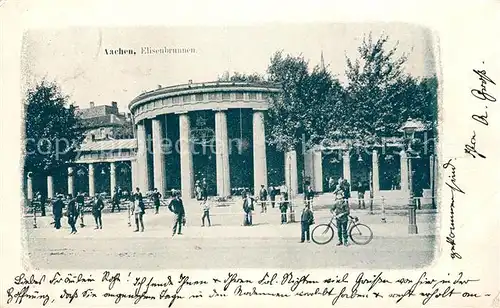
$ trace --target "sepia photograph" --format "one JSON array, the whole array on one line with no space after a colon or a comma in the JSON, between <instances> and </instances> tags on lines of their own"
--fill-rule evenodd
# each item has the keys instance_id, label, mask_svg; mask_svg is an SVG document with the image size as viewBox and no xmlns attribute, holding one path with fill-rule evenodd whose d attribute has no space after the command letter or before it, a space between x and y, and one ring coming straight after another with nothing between
<instances>
[{"instance_id":1,"label":"sepia photograph","mask_svg":"<svg viewBox=\"0 0 500 308\"><path fill-rule=\"evenodd\" d=\"M22 171L18 178L23 191L22 234L24 261L32 269L126 269L139 270L251 268L308 269L335 268L362 269L417 269L429 266L439 256L441 211L439 162L440 70L438 36L429 28L411 23L274 23L243 26L167 27L76 27L32 29L23 32L21 65L23 113Z\"/></svg>"}]
</instances>

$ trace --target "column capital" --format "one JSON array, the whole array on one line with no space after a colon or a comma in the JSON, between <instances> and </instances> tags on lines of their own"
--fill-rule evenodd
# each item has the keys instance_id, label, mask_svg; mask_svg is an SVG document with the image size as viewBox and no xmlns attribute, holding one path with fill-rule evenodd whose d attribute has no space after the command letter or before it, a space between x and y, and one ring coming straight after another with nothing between
<instances>
[{"instance_id":1,"label":"column capital","mask_svg":"<svg viewBox=\"0 0 500 308\"><path fill-rule=\"evenodd\" d=\"M212 110L215 112L223 112L228 110L228 108L213 108Z\"/></svg>"},{"instance_id":2,"label":"column capital","mask_svg":"<svg viewBox=\"0 0 500 308\"><path fill-rule=\"evenodd\" d=\"M255 112L263 112L269 110L263 107L255 107L257 108L253 108L252 111Z\"/></svg>"},{"instance_id":3,"label":"column capital","mask_svg":"<svg viewBox=\"0 0 500 308\"><path fill-rule=\"evenodd\" d=\"M173 114L182 115L186 115L190 112L186 110L181 110L183 111L177 111Z\"/></svg>"}]
</instances>

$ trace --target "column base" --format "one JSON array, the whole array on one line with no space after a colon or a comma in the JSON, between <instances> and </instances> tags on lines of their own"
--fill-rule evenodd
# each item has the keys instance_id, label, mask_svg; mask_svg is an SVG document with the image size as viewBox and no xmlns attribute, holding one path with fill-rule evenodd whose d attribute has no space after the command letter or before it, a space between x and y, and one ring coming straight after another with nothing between
<instances>
[{"instance_id":1,"label":"column base","mask_svg":"<svg viewBox=\"0 0 500 308\"><path fill-rule=\"evenodd\" d=\"M408 234L418 234L418 229L416 224L414 225L415 224L412 224L408 225Z\"/></svg>"}]
</instances>

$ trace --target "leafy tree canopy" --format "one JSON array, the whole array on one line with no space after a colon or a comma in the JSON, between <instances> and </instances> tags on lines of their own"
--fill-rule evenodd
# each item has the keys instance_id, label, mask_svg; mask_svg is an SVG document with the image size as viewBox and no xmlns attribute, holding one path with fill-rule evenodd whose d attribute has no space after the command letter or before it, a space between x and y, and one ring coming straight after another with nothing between
<instances>
[{"instance_id":1,"label":"leafy tree canopy","mask_svg":"<svg viewBox=\"0 0 500 308\"><path fill-rule=\"evenodd\" d=\"M81 126L80 120L76 114L74 105L68 105L68 97L62 93L57 84L53 82L48 82L44 80L33 87L27 90L25 101L25 171L40 174L49 174L54 170L73 160L76 155L76 149L80 145L84 138L84 132Z\"/></svg>"}]
</instances>

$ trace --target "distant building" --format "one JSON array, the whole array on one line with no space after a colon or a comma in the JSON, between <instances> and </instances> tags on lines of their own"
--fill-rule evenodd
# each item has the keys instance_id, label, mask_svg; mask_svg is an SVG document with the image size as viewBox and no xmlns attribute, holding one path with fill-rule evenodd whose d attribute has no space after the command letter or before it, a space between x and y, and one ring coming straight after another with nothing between
<instances>
[{"instance_id":1,"label":"distant building","mask_svg":"<svg viewBox=\"0 0 500 308\"><path fill-rule=\"evenodd\" d=\"M83 124L86 130L86 137L84 142L100 141L105 140L122 139L133 138L132 120L129 113L120 113L118 107L117 102L112 102L111 105L103 105L95 106L94 102L90 102L89 108L79 109L77 112L82 119Z\"/></svg>"}]
</instances>

